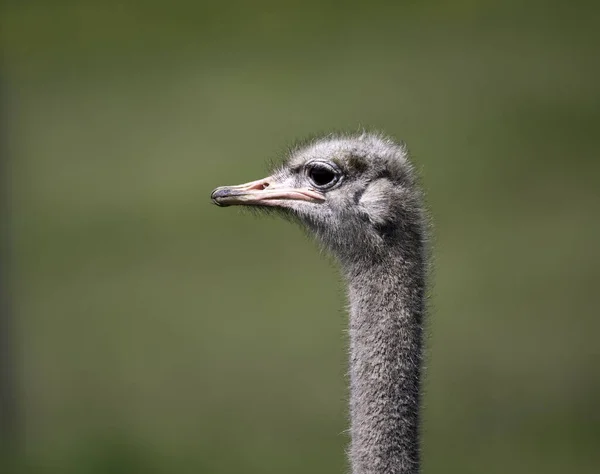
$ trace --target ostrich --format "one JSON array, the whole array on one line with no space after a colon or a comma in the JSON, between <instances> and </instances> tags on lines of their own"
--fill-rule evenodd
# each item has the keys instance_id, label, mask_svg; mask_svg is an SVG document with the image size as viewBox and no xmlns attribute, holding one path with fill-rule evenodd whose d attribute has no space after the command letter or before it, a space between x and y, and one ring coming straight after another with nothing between
<instances>
[{"instance_id":1,"label":"ostrich","mask_svg":"<svg viewBox=\"0 0 600 474\"><path fill-rule=\"evenodd\" d=\"M211 194L212 201L219 206L243 205L275 210L299 222L315 235L318 241L338 259L347 287L349 303L350 365L350 463L353 474L416 474L420 468L419 441L419 419L422 340L427 268L426 235L426 220L416 176L404 146L380 135L364 133L359 135L340 135L318 139L291 151L285 163L266 178L240 185L218 187Z\"/></svg>"}]
</instances>

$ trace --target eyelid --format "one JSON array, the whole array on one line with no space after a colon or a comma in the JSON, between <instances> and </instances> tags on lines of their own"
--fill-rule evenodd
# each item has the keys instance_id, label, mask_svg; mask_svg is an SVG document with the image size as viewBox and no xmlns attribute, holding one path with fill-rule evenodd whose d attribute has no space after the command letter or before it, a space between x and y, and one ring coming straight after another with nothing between
<instances>
[{"instance_id":1,"label":"eyelid","mask_svg":"<svg viewBox=\"0 0 600 474\"><path fill-rule=\"evenodd\" d=\"M333 162L329 161L319 160L311 160L305 164L305 169L309 170L310 169L316 165L318 166L320 165L324 167L330 168L333 171L341 175L342 174L341 170L337 164Z\"/></svg>"}]
</instances>

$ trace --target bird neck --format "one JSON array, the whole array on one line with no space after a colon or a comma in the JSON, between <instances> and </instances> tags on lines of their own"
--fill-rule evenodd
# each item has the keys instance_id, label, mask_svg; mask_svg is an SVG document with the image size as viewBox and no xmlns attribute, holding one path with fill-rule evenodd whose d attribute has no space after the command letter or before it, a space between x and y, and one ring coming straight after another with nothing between
<instances>
[{"instance_id":1,"label":"bird neck","mask_svg":"<svg viewBox=\"0 0 600 474\"><path fill-rule=\"evenodd\" d=\"M346 267L345 271L349 284L350 318L350 394L351 440L350 458L353 474L414 474L419 472L419 412L425 282L425 256L420 242L415 242L410 249L396 249L382 262Z\"/></svg>"}]
</instances>

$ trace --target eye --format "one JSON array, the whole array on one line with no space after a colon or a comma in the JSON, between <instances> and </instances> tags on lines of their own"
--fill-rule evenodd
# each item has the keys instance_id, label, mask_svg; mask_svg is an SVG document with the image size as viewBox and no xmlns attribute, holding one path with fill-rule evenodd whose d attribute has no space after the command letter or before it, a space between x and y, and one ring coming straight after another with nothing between
<instances>
[{"instance_id":1,"label":"eye","mask_svg":"<svg viewBox=\"0 0 600 474\"><path fill-rule=\"evenodd\" d=\"M315 187L320 188L330 188L338 182L340 178L340 173L338 169L331 164L318 162L308 165L307 170L308 178Z\"/></svg>"}]
</instances>

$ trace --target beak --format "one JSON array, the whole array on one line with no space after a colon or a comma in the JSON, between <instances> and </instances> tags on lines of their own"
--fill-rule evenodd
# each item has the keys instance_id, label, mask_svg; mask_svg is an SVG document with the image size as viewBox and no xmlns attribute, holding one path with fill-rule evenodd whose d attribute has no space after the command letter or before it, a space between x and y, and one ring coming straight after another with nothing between
<instances>
[{"instance_id":1,"label":"beak","mask_svg":"<svg viewBox=\"0 0 600 474\"><path fill-rule=\"evenodd\" d=\"M321 193L309 188L301 188L291 187L278 182L273 176L267 178L235 186L224 186L216 188L211 194L211 198L214 204L224 207L234 205L277 206L285 206L285 203L291 201L304 201L316 203L320 203L325 200L325 196Z\"/></svg>"}]
</instances>

